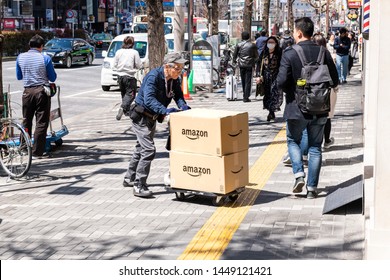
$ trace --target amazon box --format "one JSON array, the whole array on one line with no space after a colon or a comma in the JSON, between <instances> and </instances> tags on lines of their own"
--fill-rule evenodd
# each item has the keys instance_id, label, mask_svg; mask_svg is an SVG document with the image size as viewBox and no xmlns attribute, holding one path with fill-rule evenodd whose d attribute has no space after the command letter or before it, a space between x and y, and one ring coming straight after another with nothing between
<instances>
[{"instance_id":1,"label":"amazon box","mask_svg":"<svg viewBox=\"0 0 390 280\"><path fill-rule=\"evenodd\" d=\"M248 150L249 146L248 117L248 112L242 112L228 111L208 109L193 109L185 111L171 114L170 119L171 145L171 150L186 152L219 156L227 155L241 151Z\"/></svg>"},{"instance_id":2,"label":"amazon box","mask_svg":"<svg viewBox=\"0 0 390 280\"><path fill-rule=\"evenodd\" d=\"M246 186L249 182L248 159L248 150L244 150L236 153L223 156L214 156L174 151L170 151L170 169L171 187L173 188L220 194L226 194L231 192L242 186Z\"/></svg>"}]
</instances>

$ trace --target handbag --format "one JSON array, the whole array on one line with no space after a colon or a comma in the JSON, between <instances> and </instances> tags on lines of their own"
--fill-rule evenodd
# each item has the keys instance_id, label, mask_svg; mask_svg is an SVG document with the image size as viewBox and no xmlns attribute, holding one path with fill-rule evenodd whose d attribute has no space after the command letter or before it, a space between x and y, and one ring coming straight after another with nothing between
<instances>
[{"instance_id":1,"label":"handbag","mask_svg":"<svg viewBox=\"0 0 390 280\"><path fill-rule=\"evenodd\" d=\"M263 96L265 95L265 91L264 82L263 80L262 83L257 84L256 87L256 96ZM259 77L262 79L264 77L261 75L262 73L264 62L264 58L263 56L261 63L260 72L259 71L260 75Z\"/></svg>"}]
</instances>

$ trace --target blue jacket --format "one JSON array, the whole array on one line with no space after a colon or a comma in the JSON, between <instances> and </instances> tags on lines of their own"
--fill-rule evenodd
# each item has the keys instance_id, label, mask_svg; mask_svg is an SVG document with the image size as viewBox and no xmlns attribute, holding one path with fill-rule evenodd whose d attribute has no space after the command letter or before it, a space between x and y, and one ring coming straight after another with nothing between
<instances>
[{"instance_id":1,"label":"blue jacket","mask_svg":"<svg viewBox=\"0 0 390 280\"><path fill-rule=\"evenodd\" d=\"M153 114L160 114L164 115L167 114L167 108L173 98L178 106L178 108L182 108L186 103L184 99L182 90L181 89L181 79L165 81L164 71L164 67L159 67L150 71L144 78L139 92L136 97L135 102L139 105L144 107L148 111ZM168 96L167 93L167 88L169 92L173 92L173 97L172 95Z\"/></svg>"}]
</instances>

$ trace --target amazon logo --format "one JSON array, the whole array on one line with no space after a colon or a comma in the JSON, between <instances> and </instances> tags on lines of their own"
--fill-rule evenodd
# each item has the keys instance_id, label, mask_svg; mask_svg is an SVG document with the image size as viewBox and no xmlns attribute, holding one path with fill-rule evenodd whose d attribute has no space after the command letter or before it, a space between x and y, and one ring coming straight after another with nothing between
<instances>
[{"instance_id":1,"label":"amazon logo","mask_svg":"<svg viewBox=\"0 0 390 280\"><path fill-rule=\"evenodd\" d=\"M233 174L237 174L241 172L244 168L242 165L241 168L239 170L235 171L231 170L231 171Z\"/></svg>"},{"instance_id":2,"label":"amazon logo","mask_svg":"<svg viewBox=\"0 0 390 280\"><path fill-rule=\"evenodd\" d=\"M231 137L236 137L240 135L241 133L242 135L242 130L237 131L239 132L233 133L229 133L227 134Z\"/></svg>"},{"instance_id":3,"label":"amazon logo","mask_svg":"<svg viewBox=\"0 0 390 280\"><path fill-rule=\"evenodd\" d=\"M208 168L193 166L183 166L183 172L185 172L189 175L193 177L199 177L202 175L211 175L211 170L212 169Z\"/></svg>"},{"instance_id":4,"label":"amazon logo","mask_svg":"<svg viewBox=\"0 0 390 280\"><path fill-rule=\"evenodd\" d=\"M191 140L195 140L201 138L208 137L208 133L209 132L200 130L192 129L182 129L182 135L186 136L187 138Z\"/></svg>"}]
</instances>

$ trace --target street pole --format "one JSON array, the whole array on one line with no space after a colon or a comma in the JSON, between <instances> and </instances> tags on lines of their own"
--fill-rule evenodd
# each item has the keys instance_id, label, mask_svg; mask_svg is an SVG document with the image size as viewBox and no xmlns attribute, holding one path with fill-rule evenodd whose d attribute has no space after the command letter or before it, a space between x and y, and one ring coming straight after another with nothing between
<instances>
[{"instance_id":1,"label":"street pole","mask_svg":"<svg viewBox=\"0 0 390 280\"><path fill-rule=\"evenodd\" d=\"M326 22L326 30L324 35L327 37L327 35L329 32L329 22L330 24L329 17L330 0L327 0L326 9L326 16L325 14Z\"/></svg>"},{"instance_id":2,"label":"street pole","mask_svg":"<svg viewBox=\"0 0 390 280\"><path fill-rule=\"evenodd\" d=\"M193 0L188 0L188 43L190 55L190 61L189 59L190 65L189 63L189 68L192 69L192 55L193 37L193 26L194 4Z\"/></svg>"},{"instance_id":3,"label":"street pole","mask_svg":"<svg viewBox=\"0 0 390 280\"><path fill-rule=\"evenodd\" d=\"M208 0L208 36L211 36L212 34L212 0Z\"/></svg>"}]
</instances>

